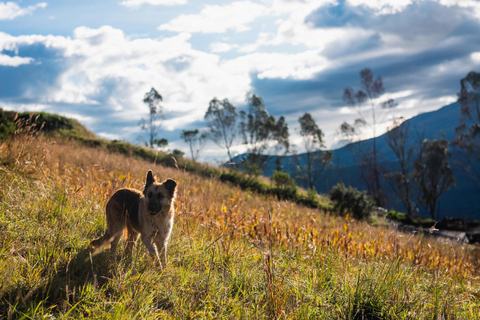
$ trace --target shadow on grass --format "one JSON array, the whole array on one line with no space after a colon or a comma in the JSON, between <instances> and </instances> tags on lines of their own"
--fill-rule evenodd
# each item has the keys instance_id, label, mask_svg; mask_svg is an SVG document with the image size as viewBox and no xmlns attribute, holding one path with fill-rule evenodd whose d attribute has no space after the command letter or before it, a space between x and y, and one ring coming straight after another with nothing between
<instances>
[{"instance_id":1,"label":"shadow on grass","mask_svg":"<svg viewBox=\"0 0 480 320\"><path fill-rule=\"evenodd\" d=\"M32 285L18 281L17 285L12 286L4 291L0 290L0 318L14 318L27 316L33 313L40 308L53 310L55 309L59 310L66 309L74 303L80 295L83 289L88 286L96 288L104 286L113 276L115 263L109 252L102 252L95 256L91 256L91 248L87 247L79 250L76 254L72 254L67 261L59 265L48 263L42 271L39 282Z\"/></svg>"},{"instance_id":2,"label":"shadow on grass","mask_svg":"<svg viewBox=\"0 0 480 320\"><path fill-rule=\"evenodd\" d=\"M33 285L21 282L5 290L0 289L0 319L35 318L41 316L67 316L71 311L75 313L79 312L84 317L90 317L89 313L82 311L103 303L120 299L124 288L118 286L118 277L138 275L144 272L152 266L148 263L145 265L136 263L131 255L118 253L113 257L108 249L94 256L90 247L86 247L71 255L66 262L56 265L51 264L44 267L37 283ZM152 302L155 309L172 310L173 304L169 298L160 293ZM78 310L77 305L84 306Z\"/></svg>"}]
</instances>

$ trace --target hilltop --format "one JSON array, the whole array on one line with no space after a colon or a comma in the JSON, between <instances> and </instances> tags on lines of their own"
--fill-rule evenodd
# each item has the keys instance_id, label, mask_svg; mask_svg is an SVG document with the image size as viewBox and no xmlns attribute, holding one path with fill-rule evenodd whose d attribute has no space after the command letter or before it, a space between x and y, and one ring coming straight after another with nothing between
<instances>
[{"instance_id":1,"label":"hilltop","mask_svg":"<svg viewBox=\"0 0 480 320\"><path fill-rule=\"evenodd\" d=\"M480 311L479 254L478 247L414 234L402 234L393 229L371 226L364 222L334 215L324 210L286 201L266 192L262 194L222 181L221 175L206 176L180 166L163 164L132 154L116 152L125 148L108 147L117 144L93 138L40 134L31 129L19 132L1 142L0 183L0 318L7 318L224 318L404 319L421 318L475 319ZM169 248L169 262L165 270L158 270L142 245L138 246L133 256L127 256L121 249L113 259L108 251L92 256L88 242L103 233L105 226L104 210L106 201L121 186L142 189L146 171L151 168L161 180L171 177L178 181L175 227Z\"/></svg>"}]
</instances>

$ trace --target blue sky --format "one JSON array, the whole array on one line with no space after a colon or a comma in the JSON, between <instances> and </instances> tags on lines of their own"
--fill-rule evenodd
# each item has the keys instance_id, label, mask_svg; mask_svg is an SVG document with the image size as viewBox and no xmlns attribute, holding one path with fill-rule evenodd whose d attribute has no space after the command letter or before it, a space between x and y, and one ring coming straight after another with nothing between
<instances>
[{"instance_id":1,"label":"blue sky","mask_svg":"<svg viewBox=\"0 0 480 320\"><path fill-rule=\"evenodd\" d=\"M137 142L141 132L138 122L147 116L148 109L142 102L143 95L153 86L162 94L165 118L161 135L169 140L169 148L188 150L180 138L181 129L204 128L203 117L211 98L228 99L239 108L244 107L246 92L253 92L263 97L268 111L273 115L286 117L294 145L302 152L298 129L298 117L309 111L324 131L327 147L339 146L340 137L335 133L341 122L356 119L358 110L347 107L342 99L344 87L358 87L360 70L367 67L383 78L386 92L382 99L395 98L399 104L377 128L381 132L390 124L389 119L400 116L408 118L420 113L437 109L456 100L460 79L470 71L480 69L480 2L468 0L252 0L225 1L157 0L47 1L0 1L0 107L19 111L32 110L57 113L76 118L101 137ZM203 159L209 161L227 159L225 152L210 144L203 151ZM234 152L239 153L245 151L239 140Z\"/></svg>"}]
</instances>

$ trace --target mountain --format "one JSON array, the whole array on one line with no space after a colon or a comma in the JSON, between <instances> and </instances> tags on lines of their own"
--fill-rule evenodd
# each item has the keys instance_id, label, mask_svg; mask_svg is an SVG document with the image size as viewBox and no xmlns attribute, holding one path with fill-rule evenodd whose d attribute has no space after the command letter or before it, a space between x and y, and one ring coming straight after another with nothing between
<instances>
[{"instance_id":1,"label":"mountain","mask_svg":"<svg viewBox=\"0 0 480 320\"><path fill-rule=\"evenodd\" d=\"M462 156L458 150L452 150L451 163L457 183L455 189L446 192L439 198L439 220L445 216L459 218L480 219L480 203L477 199L479 191L474 182L465 172L463 165ZM422 139L434 139L445 138L450 141L455 138L455 128L459 125L460 117L460 107L458 103L453 103L435 111L421 114L404 122L401 126L410 125L410 135L406 143L407 147L420 145ZM334 155L332 166L324 172L317 182L316 189L319 193L328 193L332 187L339 182L356 187L361 190L367 190L366 185L360 178L360 170L355 161L350 150L350 145L332 151ZM385 134L377 137L378 158L380 165L390 171L395 170L397 159L388 145ZM399 199L395 195L391 187L386 181L382 181L382 187L388 198L387 208L402 211L406 210ZM279 157L284 170L294 176L294 170L297 165L293 156ZM368 150L372 148L372 138L354 143L353 147ZM268 176L272 174L278 160L272 157L269 162L266 172ZM299 154L300 166L305 162L306 154ZM419 205L419 214L427 215L426 210ZM237 157L234 161L239 162L245 155ZM305 186L302 181L297 181L298 185Z\"/></svg>"}]
</instances>

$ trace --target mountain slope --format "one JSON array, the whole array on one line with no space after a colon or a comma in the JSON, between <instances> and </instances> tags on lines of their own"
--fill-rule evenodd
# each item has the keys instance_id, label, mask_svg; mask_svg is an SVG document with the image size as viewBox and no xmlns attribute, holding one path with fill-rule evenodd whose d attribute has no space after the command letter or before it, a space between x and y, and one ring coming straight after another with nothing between
<instances>
[{"instance_id":1,"label":"mountain slope","mask_svg":"<svg viewBox=\"0 0 480 320\"><path fill-rule=\"evenodd\" d=\"M455 189L445 192L440 199L439 219L446 216L459 218L476 219L480 218L480 203L476 199L479 193L474 182L462 168L463 159L457 151L452 154L451 162L455 177L457 181ZM410 125L410 135L406 143L407 147L420 145L422 139L438 139L443 137L451 141L455 136L455 127L459 126L460 116L460 108L458 103L453 103L434 111L421 114L406 121L403 125ZM334 155L332 166L324 172L317 182L316 190L321 193L328 193L332 186L340 182L350 185L362 190L366 190L365 184L360 178L360 170L357 166L350 150L351 146L365 150L372 150L372 139L368 139L332 151ZM377 137L378 158L381 165L388 170L395 170L397 159L388 145L385 134ZM401 211L406 210L394 193L390 185L382 180L383 191L387 194L389 200L387 208ZM285 171L294 176L297 164L293 156L281 157L281 162ZM270 158L266 175L271 175L276 166L276 158ZM300 166L305 162L305 154L299 154ZM426 216L426 210L419 205L419 213ZM238 162L243 156L239 156L236 160ZM303 181L297 181L301 186Z\"/></svg>"}]
</instances>

